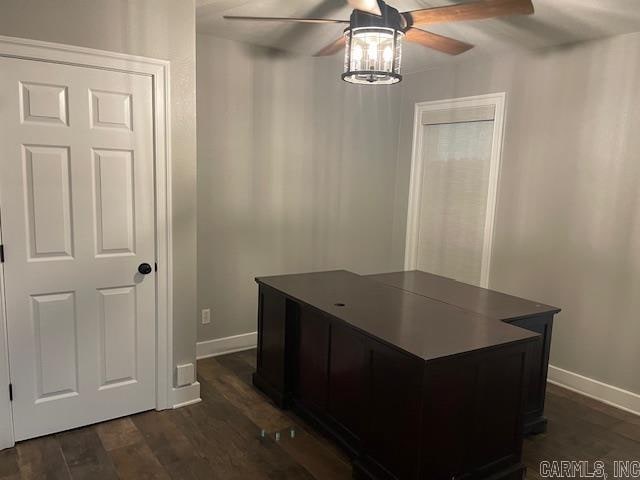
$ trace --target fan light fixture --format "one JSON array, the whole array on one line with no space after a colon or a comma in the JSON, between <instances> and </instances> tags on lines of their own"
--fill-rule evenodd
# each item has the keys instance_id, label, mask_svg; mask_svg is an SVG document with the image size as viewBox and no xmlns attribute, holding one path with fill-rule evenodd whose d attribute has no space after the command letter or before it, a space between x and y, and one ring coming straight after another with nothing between
<instances>
[{"instance_id":1,"label":"fan light fixture","mask_svg":"<svg viewBox=\"0 0 640 480\"><path fill-rule=\"evenodd\" d=\"M305 17L261 17L224 15L225 19L232 20L270 22L286 22L306 24L348 24L344 34L317 52L314 56L326 56L333 55L345 49L344 72L341 79L350 83L376 85L393 84L402 81L400 73L402 54L402 44L404 40L450 55L459 55L474 47L471 44L421 29L415 26L502 17L512 15L529 15L534 13L534 7L531 0L472 0L461 3L402 12L386 4L384 0L345 0L354 9L349 20Z\"/></svg>"},{"instance_id":2,"label":"fan light fixture","mask_svg":"<svg viewBox=\"0 0 640 480\"><path fill-rule=\"evenodd\" d=\"M359 84L393 84L402 81L400 73L402 50L402 40L404 34L401 28L402 18L397 10L380 2L382 16L372 15L355 9L351 15L350 26L344 31L345 41L345 55L343 79L347 82Z\"/></svg>"},{"instance_id":3,"label":"fan light fixture","mask_svg":"<svg viewBox=\"0 0 640 480\"><path fill-rule=\"evenodd\" d=\"M364 28L349 29L345 32L346 42L344 72L341 79L351 83L366 84L393 84L401 81L402 77L400 74L402 46L401 41L404 35L401 31L388 28Z\"/></svg>"}]
</instances>

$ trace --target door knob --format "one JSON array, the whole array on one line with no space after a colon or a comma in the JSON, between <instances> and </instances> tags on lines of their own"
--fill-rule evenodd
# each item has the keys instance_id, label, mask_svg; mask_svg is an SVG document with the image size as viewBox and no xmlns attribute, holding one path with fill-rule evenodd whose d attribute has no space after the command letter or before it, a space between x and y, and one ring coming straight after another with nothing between
<instances>
[{"instance_id":1,"label":"door knob","mask_svg":"<svg viewBox=\"0 0 640 480\"><path fill-rule=\"evenodd\" d=\"M150 264L146 263L141 263L138 268L138 272L141 274L146 275L152 272L152 268Z\"/></svg>"}]
</instances>

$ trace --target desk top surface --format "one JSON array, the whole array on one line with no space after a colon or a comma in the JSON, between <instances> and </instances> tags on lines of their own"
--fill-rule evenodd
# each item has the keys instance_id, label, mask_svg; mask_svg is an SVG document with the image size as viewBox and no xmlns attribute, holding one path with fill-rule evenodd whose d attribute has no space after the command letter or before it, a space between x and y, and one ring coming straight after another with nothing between
<instances>
[{"instance_id":1,"label":"desk top surface","mask_svg":"<svg viewBox=\"0 0 640 480\"><path fill-rule=\"evenodd\" d=\"M560 312L559 308L532 301L495 291L467 284L448 278L420 271L409 271L370 275L365 277L397 288L450 304L481 315L507 321L543 314L554 314Z\"/></svg>"},{"instance_id":2,"label":"desk top surface","mask_svg":"<svg viewBox=\"0 0 640 480\"><path fill-rule=\"evenodd\" d=\"M316 308L348 323L358 329L427 361L477 350L487 349L514 342L531 341L539 336L534 333L502 322L498 322L462 308L416 294L346 271L321 272L256 278L257 283L274 289L293 299Z\"/></svg>"}]
</instances>

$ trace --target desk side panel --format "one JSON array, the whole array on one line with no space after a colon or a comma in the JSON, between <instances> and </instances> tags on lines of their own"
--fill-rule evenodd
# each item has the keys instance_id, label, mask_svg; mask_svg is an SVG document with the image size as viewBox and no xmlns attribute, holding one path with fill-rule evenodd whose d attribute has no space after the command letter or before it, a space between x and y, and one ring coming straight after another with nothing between
<instances>
[{"instance_id":1,"label":"desk side panel","mask_svg":"<svg viewBox=\"0 0 640 480\"><path fill-rule=\"evenodd\" d=\"M286 402L287 381L286 356L287 302L285 297L277 292L264 286L260 286L259 293L258 318L258 341L256 373L254 375L254 384L262 390L280 406L284 406Z\"/></svg>"},{"instance_id":2,"label":"desk side panel","mask_svg":"<svg viewBox=\"0 0 640 480\"><path fill-rule=\"evenodd\" d=\"M510 321L510 324L541 334L540 341L529 344L527 363L528 397L525 412L525 434L545 432L547 422L544 413L548 369L554 314L549 314Z\"/></svg>"},{"instance_id":3,"label":"desk side panel","mask_svg":"<svg viewBox=\"0 0 640 480\"><path fill-rule=\"evenodd\" d=\"M490 351L467 355L427 364L425 375L425 388L423 426L422 467L421 477L436 480L445 480L472 475L482 478L487 475L495 474L520 466L523 436L522 428L526 386L525 374L527 343L521 343Z\"/></svg>"},{"instance_id":4,"label":"desk side panel","mask_svg":"<svg viewBox=\"0 0 640 480\"><path fill-rule=\"evenodd\" d=\"M365 452L376 463L397 479L413 479L418 477L420 459L422 394L425 365L424 361L378 342L372 342L371 353L371 395L368 400L370 404L370 425L365 444Z\"/></svg>"}]
</instances>

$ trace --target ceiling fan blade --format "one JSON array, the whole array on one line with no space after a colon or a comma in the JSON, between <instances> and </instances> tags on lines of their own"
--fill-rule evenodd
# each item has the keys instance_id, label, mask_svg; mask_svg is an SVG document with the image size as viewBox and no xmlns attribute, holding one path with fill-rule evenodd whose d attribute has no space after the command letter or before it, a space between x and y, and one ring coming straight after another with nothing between
<instances>
[{"instance_id":1,"label":"ceiling fan blade","mask_svg":"<svg viewBox=\"0 0 640 480\"><path fill-rule=\"evenodd\" d=\"M280 17L264 17L242 16L235 16L225 15L223 18L230 20L259 21L278 22L290 22L314 24L347 24L350 22L346 20L328 19L306 18Z\"/></svg>"},{"instance_id":2,"label":"ceiling fan blade","mask_svg":"<svg viewBox=\"0 0 640 480\"><path fill-rule=\"evenodd\" d=\"M378 4L377 0L347 0L347 3L354 9L380 16L383 15Z\"/></svg>"},{"instance_id":3,"label":"ceiling fan blade","mask_svg":"<svg viewBox=\"0 0 640 480\"><path fill-rule=\"evenodd\" d=\"M402 13L410 23L415 25L484 19L512 15L526 15L534 13L534 7L531 0L481 0L473 2L418 10Z\"/></svg>"},{"instance_id":4,"label":"ceiling fan blade","mask_svg":"<svg viewBox=\"0 0 640 480\"><path fill-rule=\"evenodd\" d=\"M457 55L465 52L474 47L473 45L441 35L411 27L405 33L405 39L411 42L451 55Z\"/></svg>"},{"instance_id":5,"label":"ceiling fan blade","mask_svg":"<svg viewBox=\"0 0 640 480\"><path fill-rule=\"evenodd\" d=\"M329 56L339 52L340 50L344 48L346 44L346 40L344 36L341 36L340 38L318 51L314 56L318 57L319 56Z\"/></svg>"}]
</instances>

